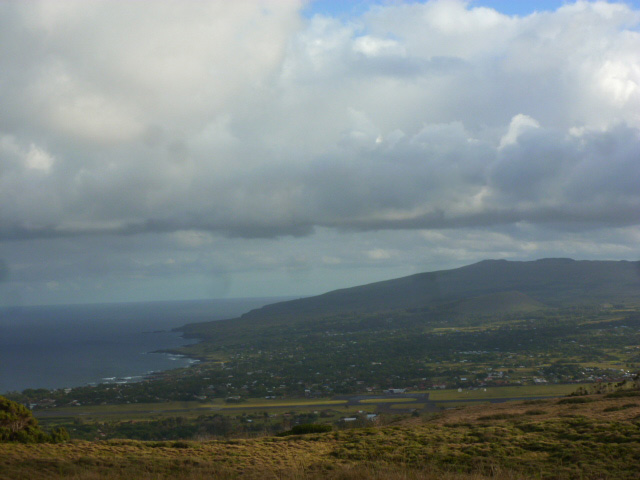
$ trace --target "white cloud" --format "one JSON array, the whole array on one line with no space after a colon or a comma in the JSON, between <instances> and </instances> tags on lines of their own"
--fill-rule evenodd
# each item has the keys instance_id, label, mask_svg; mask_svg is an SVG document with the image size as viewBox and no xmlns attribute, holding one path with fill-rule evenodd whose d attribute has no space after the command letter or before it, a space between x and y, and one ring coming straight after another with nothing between
<instances>
[{"instance_id":1,"label":"white cloud","mask_svg":"<svg viewBox=\"0 0 640 480\"><path fill-rule=\"evenodd\" d=\"M52 156L42 149L37 147L32 143L25 157L25 162L27 167L31 169L39 170L47 173L49 172L54 162L54 158Z\"/></svg>"},{"instance_id":2,"label":"white cloud","mask_svg":"<svg viewBox=\"0 0 640 480\"><path fill-rule=\"evenodd\" d=\"M173 236L176 240L179 246L183 247L194 248L202 247L202 246L210 244L214 241L211 234L207 232L188 230L190 231L178 231L173 234Z\"/></svg>"},{"instance_id":3,"label":"white cloud","mask_svg":"<svg viewBox=\"0 0 640 480\"><path fill-rule=\"evenodd\" d=\"M518 137L527 130L533 128L539 128L540 124L535 119L523 114L518 114L511 119L507 133L501 138L499 148L502 149L507 146L517 143Z\"/></svg>"},{"instance_id":4,"label":"white cloud","mask_svg":"<svg viewBox=\"0 0 640 480\"><path fill-rule=\"evenodd\" d=\"M364 54L365 56L372 57L384 55L405 55L405 50L399 42L394 40L382 38L377 38L369 35L365 35L355 39L353 43L353 51L355 52Z\"/></svg>"},{"instance_id":5,"label":"white cloud","mask_svg":"<svg viewBox=\"0 0 640 480\"><path fill-rule=\"evenodd\" d=\"M638 153L640 146L640 13L620 3L579 1L554 11L514 18L458 0L384 4L348 22L324 16L302 20L299 1L219 2L90 2L65 0L0 3L0 204L0 238L9 241L38 238L117 235L168 242L164 248L204 255L227 236L258 242L247 253L224 243L234 257L215 260L216 269L252 256L255 268L284 268L283 272L303 271L311 264L348 268L350 258L402 263L401 249L391 243L337 252L318 249L316 230L336 230L336 245L347 232L422 231L513 228L525 224L539 231L595 232L605 228L636 228L640 206ZM279 251L260 256L260 242L295 241L322 252L315 260ZM454 245L449 237L433 241L434 248L467 259L492 252L472 242ZM153 260L159 270L196 268L197 260L184 261L168 253L174 264ZM512 236L523 246L495 250L500 254L546 250L520 236Z\"/></svg>"},{"instance_id":6,"label":"white cloud","mask_svg":"<svg viewBox=\"0 0 640 480\"><path fill-rule=\"evenodd\" d=\"M379 248L375 248L366 252L366 254L370 259L375 260L388 260L394 256L394 252L384 249Z\"/></svg>"}]
</instances>

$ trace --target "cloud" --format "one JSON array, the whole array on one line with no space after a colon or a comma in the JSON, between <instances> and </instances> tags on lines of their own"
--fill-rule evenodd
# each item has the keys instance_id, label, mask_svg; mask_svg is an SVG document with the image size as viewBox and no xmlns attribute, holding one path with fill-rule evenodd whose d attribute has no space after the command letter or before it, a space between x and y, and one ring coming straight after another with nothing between
<instances>
[{"instance_id":1,"label":"cloud","mask_svg":"<svg viewBox=\"0 0 640 480\"><path fill-rule=\"evenodd\" d=\"M635 13L620 5L578 3L553 13L517 19L455 1L437 1L376 8L361 19L361 28L317 16L301 29L293 4L162 3L151 12L142 4L116 6L102 2L34 2L24 6L4 5L4 15L27 27L18 40L39 46L35 53L19 52L32 68L5 66L21 73L24 87L13 86L28 108L40 104L38 115L28 119L41 130L28 133L25 122L9 125L14 143L24 142L27 169L19 174L25 206L3 225L4 237L204 230L239 236L305 235L318 225L367 228L442 226L481 221L501 212L493 205L476 203L473 212L464 204L487 188L500 188L493 197L512 191L532 192L530 182L545 183L554 166L537 157L560 152L539 152L533 147L509 149L509 161L499 151L518 142L530 127L548 126L545 138L536 138L543 150L571 127L588 127L591 119L576 117L576 108L603 112L596 125L605 139L617 122L637 129L637 93L638 34L627 28ZM35 212L40 201L30 169L54 173L39 186L55 201L44 222ZM566 164L562 173L572 174L570 162L584 162L585 148L567 142L555 165ZM594 100L579 91L594 79L602 94ZM543 97L534 109L541 118L528 114L528 97ZM521 79L527 87L542 79L547 85L520 92ZM507 222L524 214L511 208L503 216ZM616 168L635 168L626 158L617 158ZM408 79L399 65L418 65ZM393 144L380 140L394 134L404 139ZM555 104L560 96L565 108L558 117ZM437 62L452 68L427 68ZM49 153L34 143L50 144ZM394 68L381 68L380 58ZM581 83L566 86L567 78ZM584 22L576 27L575 14Z\"/></svg>"},{"instance_id":2,"label":"cloud","mask_svg":"<svg viewBox=\"0 0 640 480\"><path fill-rule=\"evenodd\" d=\"M375 260L387 260L393 257L395 253L391 251L379 248L375 248L366 252L366 254L370 259Z\"/></svg>"},{"instance_id":3,"label":"cloud","mask_svg":"<svg viewBox=\"0 0 640 480\"><path fill-rule=\"evenodd\" d=\"M526 115L518 114L511 120L507 133L500 140L499 148L502 149L507 146L517 144L519 136L523 133L532 128L539 128L540 124L534 119Z\"/></svg>"},{"instance_id":4,"label":"cloud","mask_svg":"<svg viewBox=\"0 0 640 480\"><path fill-rule=\"evenodd\" d=\"M320 15L303 19L300 1L213 2L123 2L62 0L0 3L0 149L0 242L63 242L77 238L101 244L105 236L170 238L174 248L201 252L216 246L220 238L312 240L328 229L347 236L359 232L530 228L581 233L606 228L637 228L640 209L639 171L640 131L640 12L620 3L578 1L549 12L516 17L457 0L383 4L347 21ZM392 244L367 246L368 258L395 262L397 255L384 259L380 252L399 252ZM324 265L348 265L343 256L327 250ZM281 265L308 265L302 254L279 259ZM175 264L160 267L175 271L188 265L177 258Z\"/></svg>"}]
</instances>

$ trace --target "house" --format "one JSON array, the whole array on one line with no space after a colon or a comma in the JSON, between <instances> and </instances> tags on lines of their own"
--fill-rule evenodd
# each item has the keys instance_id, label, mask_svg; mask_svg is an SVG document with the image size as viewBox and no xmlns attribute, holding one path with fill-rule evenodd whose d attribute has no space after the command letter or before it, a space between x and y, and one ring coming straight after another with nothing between
<instances>
[{"instance_id":1,"label":"house","mask_svg":"<svg viewBox=\"0 0 640 480\"><path fill-rule=\"evenodd\" d=\"M400 394L405 393L407 389L405 388L401 389L395 388L390 388L392 389L385 390L384 393L389 394Z\"/></svg>"}]
</instances>

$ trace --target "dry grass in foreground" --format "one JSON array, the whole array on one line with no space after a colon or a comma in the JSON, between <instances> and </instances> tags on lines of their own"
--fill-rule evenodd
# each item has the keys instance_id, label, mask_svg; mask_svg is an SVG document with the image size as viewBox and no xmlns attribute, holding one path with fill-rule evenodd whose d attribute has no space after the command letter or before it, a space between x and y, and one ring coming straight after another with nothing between
<instances>
[{"instance_id":1,"label":"dry grass in foreground","mask_svg":"<svg viewBox=\"0 0 640 480\"><path fill-rule=\"evenodd\" d=\"M460 480L545 478L552 479L637 479L640 460L640 397L632 392L623 397L589 396L485 406L481 405L443 412L429 418L415 418L396 425L281 438L267 437L261 439L200 442L147 442L129 441L75 442L64 444L0 444L0 478L10 480L65 478L82 480L103 479L231 479L235 478L286 479L402 479L411 480L450 479Z\"/></svg>"}]
</instances>

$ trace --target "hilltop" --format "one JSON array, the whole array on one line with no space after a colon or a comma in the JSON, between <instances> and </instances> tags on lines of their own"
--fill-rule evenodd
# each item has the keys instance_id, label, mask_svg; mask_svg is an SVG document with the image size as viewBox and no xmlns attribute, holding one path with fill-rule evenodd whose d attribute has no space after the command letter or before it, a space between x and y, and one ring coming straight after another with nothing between
<instances>
[{"instance_id":1,"label":"hilltop","mask_svg":"<svg viewBox=\"0 0 640 480\"><path fill-rule=\"evenodd\" d=\"M640 262L618 261L578 261L570 259L557 258L532 261L487 260L456 269L422 273L400 278L332 291L321 295L267 305L243 315L242 319L260 319L328 315L344 313L363 313L401 309L460 310L466 312L477 310L488 313L564 307L587 304L640 302Z\"/></svg>"},{"instance_id":2,"label":"hilltop","mask_svg":"<svg viewBox=\"0 0 640 480\"><path fill-rule=\"evenodd\" d=\"M210 327L219 333L221 329L235 329L239 324L264 326L271 324L285 325L305 319L375 314L398 311L417 313L430 318L451 318L513 314L584 306L589 307L615 304L640 305L640 262L620 261L579 261L562 258L527 261L487 260L455 269L429 272L348 288L331 291L320 295L274 303L253 310L230 322L233 326L220 321L186 325L180 329L188 336L208 338Z\"/></svg>"}]
</instances>

